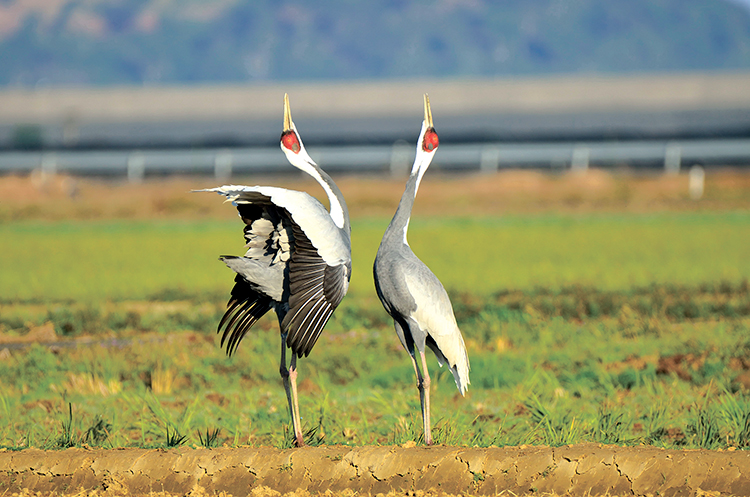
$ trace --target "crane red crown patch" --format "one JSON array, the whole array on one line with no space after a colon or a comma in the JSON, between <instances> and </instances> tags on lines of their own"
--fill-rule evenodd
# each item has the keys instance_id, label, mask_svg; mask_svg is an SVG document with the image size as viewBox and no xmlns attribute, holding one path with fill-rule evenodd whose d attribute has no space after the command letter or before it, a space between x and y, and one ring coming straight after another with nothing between
<instances>
[{"instance_id":1,"label":"crane red crown patch","mask_svg":"<svg viewBox=\"0 0 750 497\"><path fill-rule=\"evenodd\" d=\"M423 140L422 147L425 152L432 152L439 147L439 141L438 136L433 127L426 131Z\"/></svg>"},{"instance_id":2,"label":"crane red crown patch","mask_svg":"<svg viewBox=\"0 0 750 497\"><path fill-rule=\"evenodd\" d=\"M287 149L297 154L301 149L300 143L296 133L292 129L282 134L281 139L282 146Z\"/></svg>"}]
</instances>

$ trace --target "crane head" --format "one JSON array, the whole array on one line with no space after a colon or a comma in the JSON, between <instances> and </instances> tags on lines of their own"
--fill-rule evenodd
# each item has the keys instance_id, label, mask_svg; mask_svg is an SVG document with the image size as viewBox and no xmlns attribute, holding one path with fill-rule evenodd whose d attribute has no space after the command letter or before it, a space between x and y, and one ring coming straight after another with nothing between
<instances>
[{"instance_id":1,"label":"crane head","mask_svg":"<svg viewBox=\"0 0 750 497\"><path fill-rule=\"evenodd\" d=\"M280 139L280 146L290 164L313 177L325 190L329 200L331 217L338 228L343 229L348 223L348 214L343 197L331 178L321 169L309 155L306 150L293 121L292 121L288 94L284 94L284 106L283 129Z\"/></svg>"},{"instance_id":2,"label":"crane head","mask_svg":"<svg viewBox=\"0 0 750 497\"><path fill-rule=\"evenodd\" d=\"M424 93L424 107L425 117L423 122L424 134L422 137L422 150L428 153L434 152L439 147L439 139L433 125L431 110L428 95Z\"/></svg>"},{"instance_id":3,"label":"crane head","mask_svg":"<svg viewBox=\"0 0 750 497\"><path fill-rule=\"evenodd\" d=\"M429 99L428 95L424 94L424 109L425 113L419 138L417 144L417 152L412 170L412 174L420 173L420 178L429 166L436 151L439 145L439 139L437 133L434 128L433 123Z\"/></svg>"},{"instance_id":4,"label":"crane head","mask_svg":"<svg viewBox=\"0 0 750 497\"><path fill-rule=\"evenodd\" d=\"M284 112L283 131L280 139L282 150L291 152L297 154L301 151L303 147L295 126L291 117L288 94L285 93L284 98Z\"/></svg>"},{"instance_id":5,"label":"crane head","mask_svg":"<svg viewBox=\"0 0 750 497\"><path fill-rule=\"evenodd\" d=\"M291 117L288 94L284 94L284 112L283 129L280 140L280 145L282 150L291 164L316 178L319 178L318 167L308 154L304 146L294 123Z\"/></svg>"}]
</instances>

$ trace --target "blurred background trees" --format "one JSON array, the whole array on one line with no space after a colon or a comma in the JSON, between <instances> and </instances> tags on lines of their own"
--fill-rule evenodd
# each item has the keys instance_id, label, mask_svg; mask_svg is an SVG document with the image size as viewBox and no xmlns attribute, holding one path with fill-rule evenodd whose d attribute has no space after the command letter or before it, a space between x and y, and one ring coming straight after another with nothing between
<instances>
[{"instance_id":1,"label":"blurred background trees","mask_svg":"<svg viewBox=\"0 0 750 497\"><path fill-rule=\"evenodd\" d=\"M22 0L0 0L0 86L161 84L295 80L502 76L565 73L611 73L669 71L742 70L750 68L750 9L728 0L510 0L450 0L430 1L374 0L367 2L324 0L312 4L296 1L178 0L59 0L41 3Z\"/></svg>"}]
</instances>

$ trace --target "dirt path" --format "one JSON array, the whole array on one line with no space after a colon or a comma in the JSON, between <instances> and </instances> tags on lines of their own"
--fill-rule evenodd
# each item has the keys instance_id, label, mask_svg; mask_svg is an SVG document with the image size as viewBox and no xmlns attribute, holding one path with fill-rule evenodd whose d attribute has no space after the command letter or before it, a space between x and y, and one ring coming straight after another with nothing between
<instances>
[{"instance_id":1,"label":"dirt path","mask_svg":"<svg viewBox=\"0 0 750 497\"><path fill-rule=\"evenodd\" d=\"M119 495L156 493L201 495L222 493L232 495L273 495L303 491L312 494L326 492L363 495L384 493L490 495L674 495L750 495L750 451L677 451L646 447L625 447L585 444L555 448L532 446L481 449L477 448L393 446L357 447L334 446L284 450L269 448L148 450L144 449L70 449L63 451L45 451L34 449L0 452L0 495L33 492L62 495L87 493Z\"/></svg>"}]
</instances>

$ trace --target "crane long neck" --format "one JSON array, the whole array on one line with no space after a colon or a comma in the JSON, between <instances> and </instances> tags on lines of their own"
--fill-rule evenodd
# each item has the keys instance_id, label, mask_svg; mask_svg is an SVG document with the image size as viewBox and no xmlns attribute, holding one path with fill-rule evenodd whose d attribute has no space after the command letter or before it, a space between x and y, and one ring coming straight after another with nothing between
<instances>
[{"instance_id":1,"label":"crane long neck","mask_svg":"<svg viewBox=\"0 0 750 497\"><path fill-rule=\"evenodd\" d=\"M392 238L395 240L400 240L406 245L408 245L407 234L410 218L415 199L421 178L420 171L413 171L410 175L406 185L397 209L385 233L384 238Z\"/></svg>"},{"instance_id":2,"label":"crane long neck","mask_svg":"<svg viewBox=\"0 0 750 497\"><path fill-rule=\"evenodd\" d=\"M314 167L314 174L311 174L325 191L329 201L331 217L337 225L347 233L351 232L348 208L346 202L342 193L331 177L328 174L315 164Z\"/></svg>"}]
</instances>

